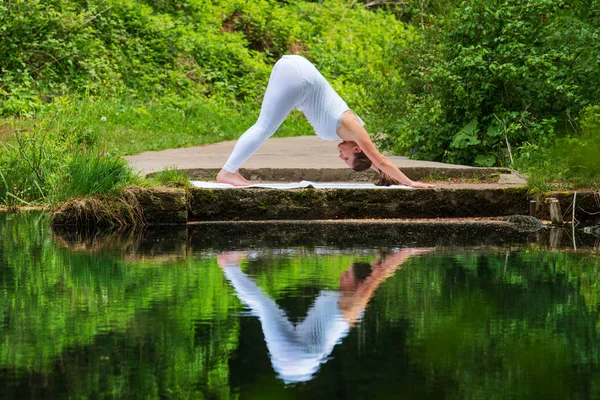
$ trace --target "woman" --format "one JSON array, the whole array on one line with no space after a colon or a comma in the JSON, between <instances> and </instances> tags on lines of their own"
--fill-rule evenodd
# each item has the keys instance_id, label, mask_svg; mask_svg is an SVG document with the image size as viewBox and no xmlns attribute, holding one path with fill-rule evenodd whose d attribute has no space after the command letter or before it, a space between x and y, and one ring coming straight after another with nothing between
<instances>
[{"instance_id":1,"label":"woman","mask_svg":"<svg viewBox=\"0 0 600 400\"><path fill-rule=\"evenodd\" d=\"M294 107L303 112L319 137L324 140L343 140L338 146L339 156L347 165L357 171L361 171L371 168L378 172L380 176L378 184L388 185L397 183L418 188L431 188L433 185L412 181L376 149L363 125L362 120L352 111L315 67L306 59L297 55L285 55L274 66L263 101L260 115L256 123L241 136L227 162L217 176L217 181L238 186L245 186L250 183L239 174L239 168L260 146L264 141L274 133Z\"/></svg>"}]
</instances>

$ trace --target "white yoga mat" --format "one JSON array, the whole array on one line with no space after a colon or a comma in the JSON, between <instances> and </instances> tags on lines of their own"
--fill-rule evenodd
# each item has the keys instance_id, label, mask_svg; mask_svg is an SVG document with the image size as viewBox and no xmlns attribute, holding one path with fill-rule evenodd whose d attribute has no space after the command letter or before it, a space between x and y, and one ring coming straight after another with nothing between
<instances>
[{"instance_id":1,"label":"white yoga mat","mask_svg":"<svg viewBox=\"0 0 600 400\"><path fill-rule=\"evenodd\" d=\"M209 181L191 181L191 183L194 187L210 189L217 189L236 188L240 189L247 188L291 189L304 188L327 189L333 188L352 189L414 189L405 185L377 186L372 183L333 182L314 182L306 181L287 183L262 183L252 184L248 186L238 187L228 184Z\"/></svg>"}]
</instances>

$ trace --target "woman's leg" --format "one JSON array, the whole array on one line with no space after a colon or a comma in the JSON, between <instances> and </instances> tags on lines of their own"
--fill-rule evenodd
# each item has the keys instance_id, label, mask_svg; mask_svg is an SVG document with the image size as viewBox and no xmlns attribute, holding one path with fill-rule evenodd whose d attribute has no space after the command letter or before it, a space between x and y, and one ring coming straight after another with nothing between
<instances>
[{"instance_id":1,"label":"woman's leg","mask_svg":"<svg viewBox=\"0 0 600 400\"><path fill-rule=\"evenodd\" d=\"M242 177L236 172L242 164L260 147L265 140L273 134L301 99L302 93L303 80L295 68L292 61L284 58L278 61L274 66L263 101L259 117L255 124L242 135L236 144L233 151L222 170L216 178L220 182L241 185L248 184L238 180Z\"/></svg>"}]
</instances>

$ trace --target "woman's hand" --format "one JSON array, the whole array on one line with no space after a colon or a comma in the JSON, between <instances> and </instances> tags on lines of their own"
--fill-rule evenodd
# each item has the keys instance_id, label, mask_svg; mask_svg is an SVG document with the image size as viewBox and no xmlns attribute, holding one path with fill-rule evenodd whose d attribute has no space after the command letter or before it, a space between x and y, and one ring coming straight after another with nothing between
<instances>
[{"instance_id":1,"label":"woman's hand","mask_svg":"<svg viewBox=\"0 0 600 400\"><path fill-rule=\"evenodd\" d=\"M435 188L435 185L421 182L415 181L412 182L412 183L408 185L408 186L416 188Z\"/></svg>"},{"instance_id":2,"label":"woman's hand","mask_svg":"<svg viewBox=\"0 0 600 400\"><path fill-rule=\"evenodd\" d=\"M377 268L391 269L394 270L400 267L402 264L404 262L413 256L415 256L432 252L436 249L432 248L403 248L390 254L386 254L375 263L373 265Z\"/></svg>"}]
</instances>

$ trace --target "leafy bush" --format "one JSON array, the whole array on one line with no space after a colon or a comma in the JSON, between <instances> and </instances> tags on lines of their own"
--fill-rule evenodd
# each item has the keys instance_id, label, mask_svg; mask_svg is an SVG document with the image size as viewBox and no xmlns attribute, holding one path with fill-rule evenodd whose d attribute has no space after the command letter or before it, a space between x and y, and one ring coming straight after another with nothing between
<instances>
[{"instance_id":1,"label":"leafy bush","mask_svg":"<svg viewBox=\"0 0 600 400\"><path fill-rule=\"evenodd\" d=\"M356 106L364 108L374 99L364 88L363 81L391 72L381 60L380 53L390 44L403 45L407 32L406 27L385 11L369 11L362 6L341 0L313 3L297 0L284 3L273 0L248 1L242 0L218 0L211 3L194 1L173 2L100 0L80 1L55 0L51 1L34 0L26 2L8 2L0 6L0 25L4 27L0 39L0 66L3 76L3 85L0 92L0 115L31 115L57 96L77 94L110 96L125 93L132 97L150 99L204 96L226 101L243 102L257 108L264 93L272 63L283 54L297 52L305 54L331 79L335 87Z\"/></svg>"},{"instance_id":2,"label":"leafy bush","mask_svg":"<svg viewBox=\"0 0 600 400\"><path fill-rule=\"evenodd\" d=\"M384 55L400 71L406 71L406 80L389 77L388 84L380 87L380 105L389 115L400 115L397 119L389 119L385 126L390 135L388 145L400 151L411 152L415 157L485 166L510 164L515 157L514 150L526 143L537 143L555 135L561 137L576 132L574 117L585 107L600 98L600 89L595 82L600 75L598 35L600 2L594 0L587 6L564 1L546 0L476 0L464 2L434 22L434 29L424 29L420 37L407 46L396 47Z\"/></svg>"},{"instance_id":3,"label":"leafy bush","mask_svg":"<svg viewBox=\"0 0 600 400\"><path fill-rule=\"evenodd\" d=\"M532 188L539 191L561 188L570 189L582 187L587 188L600 188L600 106L590 106L583 110L581 116L577 121L581 129L581 134L562 137L547 141L543 144L527 143L520 149L520 156L516 163L520 169L526 171L529 176L528 184Z\"/></svg>"}]
</instances>

